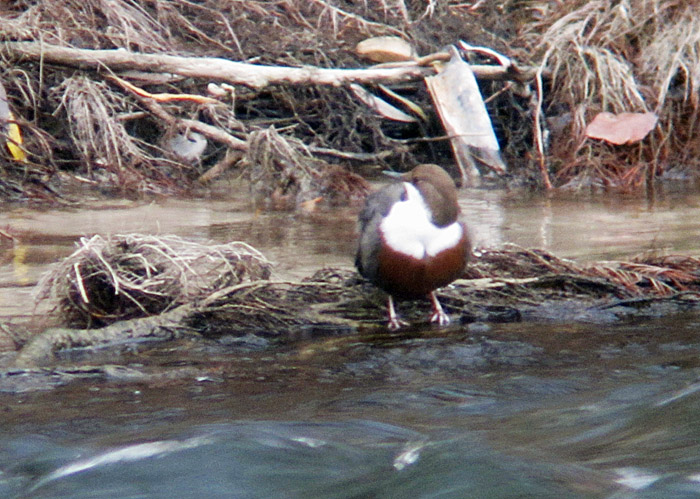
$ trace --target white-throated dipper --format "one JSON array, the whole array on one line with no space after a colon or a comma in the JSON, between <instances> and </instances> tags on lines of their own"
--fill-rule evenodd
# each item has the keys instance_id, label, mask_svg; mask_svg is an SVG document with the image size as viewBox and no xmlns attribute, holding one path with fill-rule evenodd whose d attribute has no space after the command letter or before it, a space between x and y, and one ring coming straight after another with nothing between
<instances>
[{"instance_id":1,"label":"white-throated dipper","mask_svg":"<svg viewBox=\"0 0 700 499\"><path fill-rule=\"evenodd\" d=\"M455 183L445 170L435 164L423 164L400 176L401 181L387 186L371 194L359 216L360 230L359 244L355 262L360 274L388 293L389 329L398 329L402 324L395 311L393 297L408 299L430 297L433 308L431 321L443 325L449 324L449 318L438 301L435 290L452 282L463 274L471 253L471 246L466 225L459 218L460 214Z\"/></svg>"}]
</instances>

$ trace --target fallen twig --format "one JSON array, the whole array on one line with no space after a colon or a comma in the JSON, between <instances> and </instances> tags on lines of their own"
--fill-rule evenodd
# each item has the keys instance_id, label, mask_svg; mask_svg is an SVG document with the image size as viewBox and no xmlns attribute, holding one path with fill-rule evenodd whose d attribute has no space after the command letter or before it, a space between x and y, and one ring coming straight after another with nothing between
<instances>
[{"instance_id":1,"label":"fallen twig","mask_svg":"<svg viewBox=\"0 0 700 499\"><path fill-rule=\"evenodd\" d=\"M112 78L125 88L142 97L151 99L157 102L186 101L201 104L219 104L218 100L209 97L198 95L188 94L159 93L155 94L151 93L123 79L113 75Z\"/></svg>"},{"instance_id":2,"label":"fallen twig","mask_svg":"<svg viewBox=\"0 0 700 499\"><path fill-rule=\"evenodd\" d=\"M213 140L224 144L233 149L241 151L247 151L248 145L246 141L239 139L219 128L215 126L207 124L197 120L177 118L171 114L155 100L136 91L137 88L120 78L111 76L110 79L135 95L142 105L148 109L155 116L169 125L173 125L183 130L190 130L198 132L207 137Z\"/></svg>"}]
</instances>

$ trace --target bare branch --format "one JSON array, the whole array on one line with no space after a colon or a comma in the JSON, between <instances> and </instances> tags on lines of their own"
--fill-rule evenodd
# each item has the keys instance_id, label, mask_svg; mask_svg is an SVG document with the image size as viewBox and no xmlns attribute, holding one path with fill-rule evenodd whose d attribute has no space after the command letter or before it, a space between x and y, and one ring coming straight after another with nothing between
<instances>
[{"instance_id":1,"label":"bare branch","mask_svg":"<svg viewBox=\"0 0 700 499\"><path fill-rule=\"evenodd\" d=\"M83 68L108 68L112 70L133 70L162 73L174 73L182 76L224 81L259 89L272 84L282 84L299 85L308 84L342 86L353 83L370 84L418 81L435 73L432 67L414 62L392 67L373 67L365 69L331 69L308 66L302 67L267 66L231 61L224 58L175 56L171 55L135 53L120 49L114 50L92 50L44 44L39 42L8 42L0 45L0 51L14 58L26 58L43 62ZM509 79L513 77L506 69L496 66L471 66L476 77L495 79Z\"/></svg>"}]
</instances>

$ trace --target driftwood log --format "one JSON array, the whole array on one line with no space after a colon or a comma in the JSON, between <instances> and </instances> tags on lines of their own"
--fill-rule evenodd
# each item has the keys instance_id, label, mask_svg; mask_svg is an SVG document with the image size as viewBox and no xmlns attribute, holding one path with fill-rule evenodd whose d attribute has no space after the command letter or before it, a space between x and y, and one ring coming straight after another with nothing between
<instances>
[{"instance_id":1,"label":"driftwood log","mask_svg":"<svg viewBox=\"0 0 700 499\"><path fill-rule=\"evenodd\" d=\"M172 339L190 330L183 322L192 312L193 308L192 304L186 304L159 315L144 317L118 322L106 327L98 329L85 329L55 328L49 329L31 339L19 353L15 360L15 366L24 367L45 365L55 361L55 356L62 349L89 348L93 349L127 343L137 343L141 341L163 341Z\"/></svg>"},{"instance_id":2,"label":"driftwood log","mask_svg":"<svg viewBox=\"0 0 700 499\"><path fill-rule=\"evenodd\" d=\"M274 84L305 85L311 84L339 86L354 83L366 84L395 83L420 80L436 73L429 63L437 59L449 59L449 54L437 54L398 65L377 66L364 69L332 69L307 66L300 67L267 66L231 61L223 58L176 56L172 55L135 53L123 49L109 50L92 50L52 45L39 42L6 42L0 46L0 50L13 59L29 59L46 63L83 68L106 68L113 71L134 70L156 73L172 73L187 77L202 78L243 85L258 89ZM512 67L473 65L472 70L478 78L522 80L524 73Z\"/></svg>"}]
</instances>

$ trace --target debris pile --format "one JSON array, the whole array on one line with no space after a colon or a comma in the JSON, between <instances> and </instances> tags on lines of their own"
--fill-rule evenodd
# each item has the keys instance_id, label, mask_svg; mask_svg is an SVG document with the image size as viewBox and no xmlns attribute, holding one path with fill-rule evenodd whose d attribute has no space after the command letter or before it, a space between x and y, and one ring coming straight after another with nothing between
<instances>
[{"instance_id":1,"label":"debris pile","mask_svg":"<svg viewBox=\"0 0 700 499\"><path fill-rule=\"evenodd\" d=\"M98 235L81 239L78 250L54 266L37 284L37 300L49 300L55 305L63 323L74 328L92 328L104 326L118 321L158 314L174 307L203 298L220 289L246 282L268 279L271 271L271 265L262 254L247 244L241 242L213 245L198 244L175 236L156 236L133 234L104 238Z\"/></svg>"}]
</instances>

